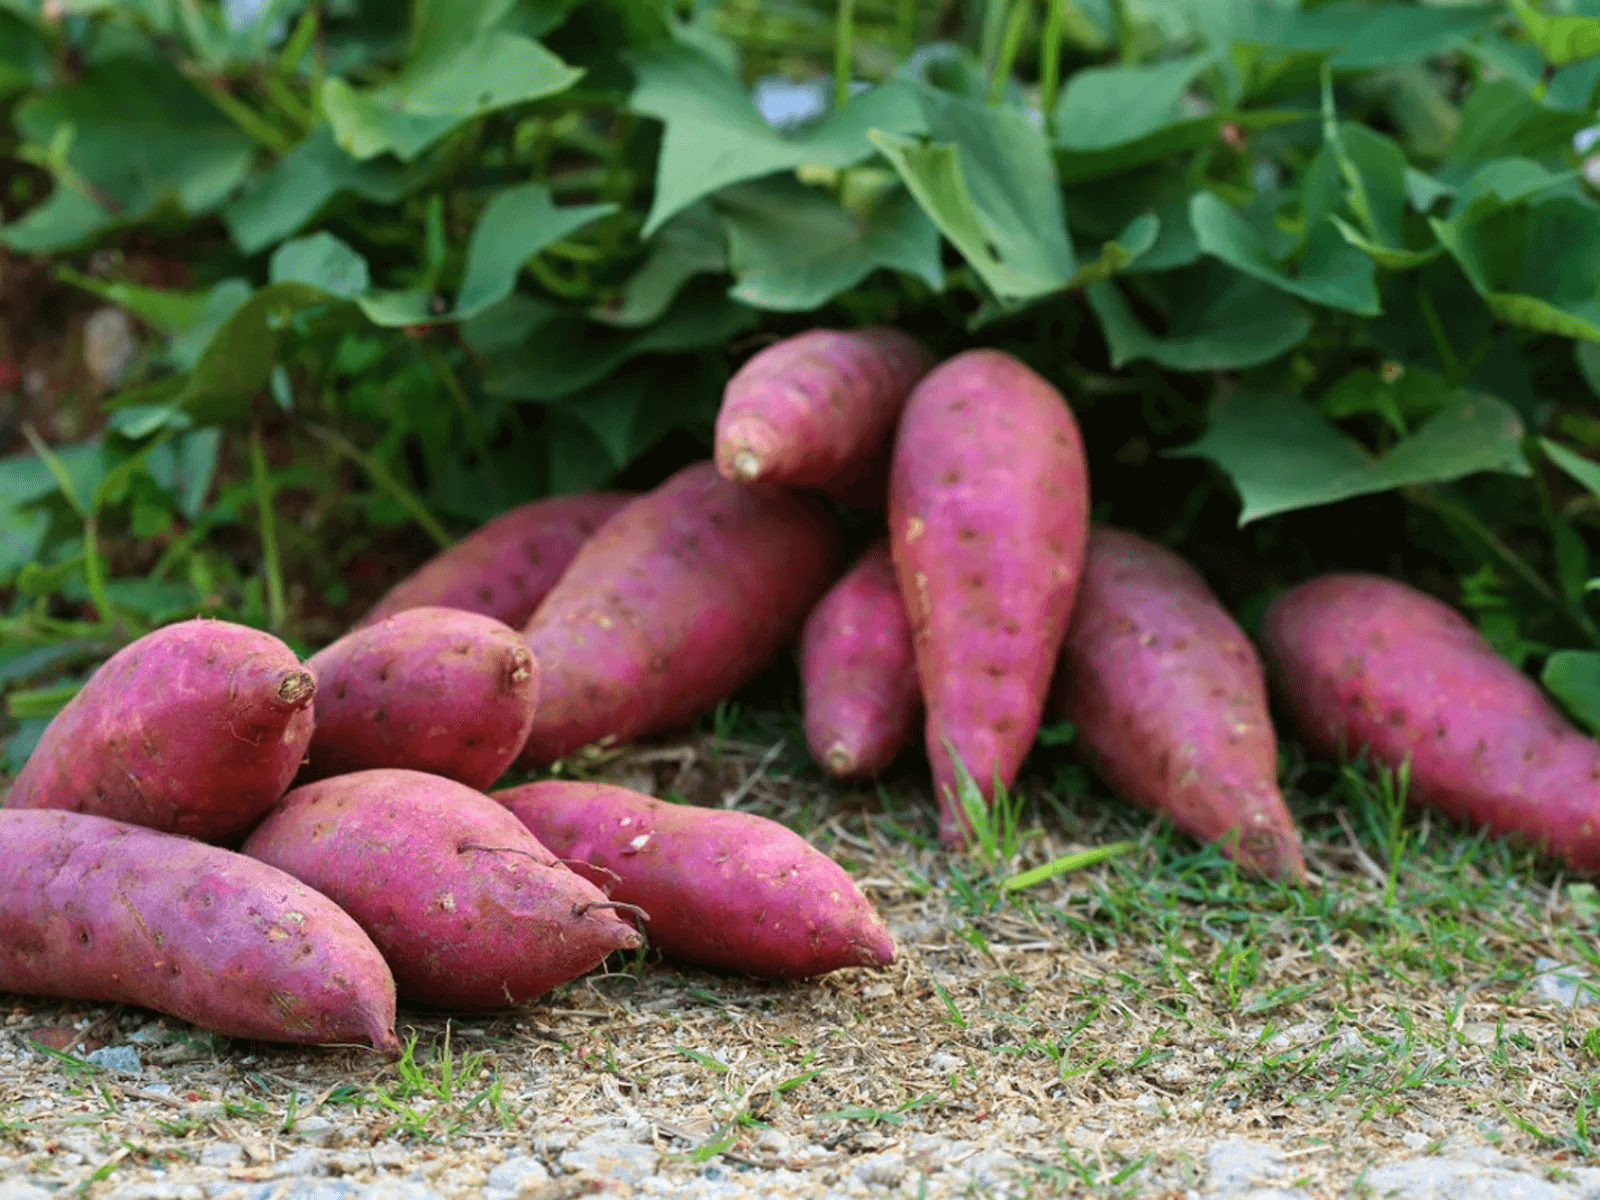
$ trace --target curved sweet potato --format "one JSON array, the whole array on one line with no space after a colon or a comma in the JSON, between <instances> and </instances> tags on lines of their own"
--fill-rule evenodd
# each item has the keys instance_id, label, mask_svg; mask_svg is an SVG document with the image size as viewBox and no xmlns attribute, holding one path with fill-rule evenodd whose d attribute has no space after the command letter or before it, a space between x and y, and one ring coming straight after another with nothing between
<instances>
[{"instance_id":1,"label":"curved sweet potato","mask_svg":"<svg viewBox=\"0 0 1600 1200\"><path fill-rule=\"evenodd\" d=\"M297 1043L365 1043L395 1053L395 984L373 942L333 901L272 867L222 848L92 815L52 811L0 811L0 992L132 1004L160 1011L227 1036Z\"/></svg>"},{"instance_id":2,"label":"curved sweet potato","mask_svg":"<svg viewBox=\"0 0 1600 1200\"><path fill-rule=\"evenodd\" d=\"M350 632L306 661L320 683L314 707L316 725L299 783L370 768L405 768L443 776L480 790L489 787L515 760L533 720L538 698L538 666L517 631L488 616L440 607L418 607Z\"/></svg>"},{"instance_id":3,"label":"curved sweet potato","mask_svg":"<svg viewBox=\"0 0 1600 1200\"><path fill-rule=\"evenodd\" d=\"M447 607L486 615L518 629L526 622L580 548L599 526L635 497L626 493L584 492L549 497L513 508L489 521L455 545L439 553L394 585L360 623L367 626L406 609L428 606Z\"/></svg>"},{"instance_id":4,"label":"curved sweet potato","mask_svg":"<svg viewBox=\"0 0 1600 1200\"><path fill-rule=\"evenodd\" d=\"M934 364L933 356L916 340L891 328L868 328L852 331L814 330L775 343L750 358L728 382L715 426L715 460L723 477L747 483L759 481L820 489L838 498L869 507L881 508L894 425L914 385Z\"/></svg>"},{"instance_id":5,"label":"curved sweet potato","mask_svg":"<svg viewBox=\"0 0 1600 1200\"><path fill-rule=\"evenodd\" d=\"M950 742L987 800L995 777L1009 787L1036 734L1082 568L1088 527L1088 476L1077 422L1059 392L1025 365L1001 351L979 350L961 354L938 367L917 386L901 418L894 451L888 513L895 571L910 619L921 687L927 710L926 741L941 809L941 835L947 844L960 844L970 831L956 796L956 776L946 742Z\"/></svg>"},{"instance_id":6,"label":"curved sweet potato","mask_svg":"<svg viewBox=\"0 0 1600 1200\"><path fill-rule=\"evenodd\" d=\"M1170 816L1177 827L1204 842L1218 842L1240 865L1272 877L1297 880L1305 877L1296 830L1278 788L1276 747L1261 664L1249 640L1187 562L1174 553L1123 530L1094 525L1057 676L1047 708L1053 719L1073 722L1077 746L1098 773L1125 798Z\"/></svg>"},{"instance_id":7,"label":"curved sweet potato","mask_svg":"<svg viewBox=\"0 0 1600 1200\"><path fill-rule=\"evenodd\" d=\"M719 477L712 462L702 462L683 469L607 523L584 547L525 628L525 639L541 668L541 701L520 763L540 767L604 736L624 741L677 726L743 686L798 632L806 614L830 581L837 556L837 534L827 514L807 496L775 487L737 485Z\"/></svg>"},{"instance_id":8,"label":"curved sweet potato","mask_svg":"<svg viewBox=\"0 0 1600 1200\"><path fill-rule=\"evenodd\" d=\"M1332 759L1367 748L1375 759L1392 767L1410 759L1410 798L1499 835L1515 834L1582 871L1600 870L1600 744L1573 728L1533 681L1502 658L1465 618L1445 604L1398 581L1378 576L1342 574L1316 578L1277 597L1264 616L1263 645L1271 675L1302 739L1316 752Z\"/></svg>"},{"instance_id":9,"label":"curved sweet potato","mask_svg":"<svg viewBox=\"0 0 1600 1200\"><path fill-rule=\"evenodd\" d=\"M648 939L668 958L771 978L808 978L849 966L888 966L897 952L886 927L849 877L837 864L784 826L753 814L665 803L633 791L609 785L559 780L530 784L493 793L547 847L618 900L645 910Z\"/></svg>"},{"instance_id":10,"label":"curved sweet potato","mask_svg":"<svg viewBox=\"0 0 1600 1200\"><path fill-rule=\"evenodd\" d=\"M801 634L800 656L806 736L811 755L838 779L874 775L884 770L913 739L922 707L909 623L894 572L887 539L879 539L813 608Z\"/></svg>"},{"instance_id":11,"label":"curved sweet potato","mask_svg":"<svg viewBox=\"0 0 1600 1200\"><path fill-rule=\"evenodd\" d=\"M8 808L54 808L89 813L218 843L243 834L284 792L298 770L312 734L315 678L284 643L267 633L224 621L197 619L166 626L138 639L108 659L49 724L28 762L16 778L6 802Z\"/></svg>"},{"instance_id":12,"label":"curved sweet potato","mask_svg":"<svg viewBox=\"0 0 1600 1200\"><path fill-rule=\"evenodd\" d=\"M519 821L485 795L448 779L407 770L370 770L330 778L292 790L245 842L241 852L276 866L329 896L367 932L389 963L402 999L463 1011L495 1009L531 999L594 968L611 952L640 945L639 935L612 911L615 906L585 879L564 867Z\"/></svg>"}]
</instances>

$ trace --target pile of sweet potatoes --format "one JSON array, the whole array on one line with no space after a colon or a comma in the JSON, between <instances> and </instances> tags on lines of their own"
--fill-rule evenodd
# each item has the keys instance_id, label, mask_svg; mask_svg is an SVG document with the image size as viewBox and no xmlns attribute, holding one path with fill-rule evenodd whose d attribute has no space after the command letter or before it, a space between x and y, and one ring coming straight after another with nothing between
<instances>
[{"instance_id":1,"label":"pile of sweet potatoes","mask_svg":"<svg viewBox=\"0 0 1600 1200\"><path fill-rule=\"evenodd\" d=\"M1026 364L998 350L971 350L942 362L901 332L869 329L804 333L756 353L728 382L711 455L643 494L595 493L542 500L508 512L399 582L351 631L303 662L277 637L221 621L183 621L141 637L108 660L51 723L0 811L0 990L140 1003L239 1036L306 1042L357 1041L391 1052L396 1001L475 1011L526 1002L642 944L675 960L782 979L892 963L897 952L887 927L845 872L796 833L749 813L682 806L561 774L491 793L508 768L538 773L587 746L671 734L743 687L790 646L799 658L807 743L816 762L838 779L878 776L922 735L945 842L959 846L997 790L1012 786L1044 720L1070 722L1078 752L1114 790L1266 877L1303 880L1300 840L1277 783L1277 748L1262 658L1195 570L1171 551L1127 531L1090 523L1090 485L1079 428L1066 398ZM1522 835L1581 870L1600 867L1600 745L1569 727L1546 697L1447 607L1392 580L1332 575L1283 594L1265 616L1264 655L1287 713L1311 749L1409 763L1414 798L1497 832ZM836 516L845 505L878 522L875 539L848 557Z\"/></svg>"}]
</instances>

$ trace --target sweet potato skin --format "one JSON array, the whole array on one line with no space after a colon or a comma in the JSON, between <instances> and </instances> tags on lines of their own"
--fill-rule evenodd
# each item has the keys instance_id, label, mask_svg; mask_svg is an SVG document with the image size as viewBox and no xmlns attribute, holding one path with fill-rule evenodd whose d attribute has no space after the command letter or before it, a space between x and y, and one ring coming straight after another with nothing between
<instances>
[{"instance_id":1,"label":"sweet potato skin","mask_svg":"<svg viewBox=\"0 0 1600 1200\"><path fill-rule=\"evenodd\" d=\"M1484 826L1497 835L1516 835L1584 872L1600 869L1600 744L1573 728L1534 681L1499 656L1467 619L1444 603L1397 580L1372 575L1338 574L1316 578L1279 596L1264 614L1263 647L1274 684L1303 741L1318 754L1333 758L1367 749L1376 760L1393 767L1410 758L1409 797L1469 824Z\"/></svg>"},{"instance_id":2,"label":"sweet potato skin","mask_svg":"<svg viewBox=\"0 0 1600 1200\"><path fill-rule=\"evenodd\" d=\"M350 632L306 661L320 683L314 706L316 726L299 783L370 768L403 768L444 776L480 790L488 788L514 761L532 724L538 698L538 667L519 632L488 616L440 607L418 607Z\"/></svg>"},{"instance_id":3,"label":"sweet potato skin","mask_svg":"<svg viewBox=\"0 0 1600 1200\"><path fill-rule=\"evenodd\" d=\"M1117 792L1137 804L1169 815L1177 827L1203 842L1216 842L1243 867L1279 879L1302 880L1305 873L1296 830L1278 787L1276 737L1270 720L1264 672L1253 645L1190 565L1173 552L1126 531L1098 525L1091 528L1086 563L1047 710L1052 719L1073 722L1079 752Z\"/></svg>"},{"instance_id":4,"label":"sweet potato skin","mask_svg":"<svg viewBox=\"0 0 1600 1200\"><path fill-rule=\"evenodd\" d=\"M1059 392L1022 363L1001 351L975 350L954 357L924 377L902 415L894 450L888 513L894 567L912 628L921 688L927 712L926 741L941 809L941 836L947 844L960 845L970 832L954 792L957 778L945 741L951 742L987 801L996 776L1009 787L1035 736L1081 572L1088 532L1088 474L1076 420Z\"/></svg>"},{"instance_id":5,"label":"sweet potato skin","mask_svg":"<svg viewBox=\"0 0 1600 1200\"><path fill-rule=\"evenodd\" d=\"M121 649L103 664L52 721L7 796L7 808L54 808L89 813L214 842L225 842L242 834L283 794L299 768L312 733L315 680L289 647L269 634L225 621L197 619L162 627Z\"/></svg>"},{"instance_id":6,"label":"sweet potato skin","mask_svg":"<svg viewBox=\"0 0 1600 1200\"><path fill-rule=\"evenodd\" d=\"M351 918L324 896L278 870L223 848L93 815L49 810L0 811L0 992L141 1005L228 1036L294 1043L366 1043L384 1052L396 1052L394 982L378 951Z\"/></svg>"},{"instance_id":7,"label":"sweet potato skin","mask_svg":"<svg viewBox=\"0 0 1600 1200\"><path fill-rule=\"evenodd\" d=\"M882 921L840 866L784 826L753 814L664 803L631 790L604 784L557 780L530 784L492 794L554 852L618 900L644 909L649 939L667 958L770 978L810 978L846 966L887 966L895 960L895 945Z\"/></svg>"},{"instance_id":8,"label":"sweet potato skin","mask_svg":"<svg viewBox=\"0 0 1600 1200\"><path fill-rule=\"evenodd\" d=\"M453 781L419 772L389 769L337 776L292 790L245 842L241 852L271 864L325 893L358 922L390 963L401 999L462 1011L491 1010L531 999L594 968L612 951L637 946L641 939L591 883L565 867L516 819L485 795Z\"/></svg>"},{"instance_id":9,"label":"sweet potato skin","mask_svg":"<svg viewBox=\"0 0 1600 1200\"><path fill-rule=\"evenodd\" d=\"M887 537L874 543L811 611L801 634L800 657L806 737L812 757L835 777L843 779L877 775L913 740L923 710L910 628L890 557Z\"/></svg>"},{"instance_id":10,"label":"sweet potato skin","mask_svg":"<svg viewBox=\"0 0 1600 1200\"><path fill-rule=\"evenodd\" d=\"M614 517L586 544L523 631L541 671L541 700L520 764L540 767L604 736L626 741L680 725L747 683L799 630L805 616L831 580L838 555L837 534L829 516L807 495L774 487L729 483L709 461L688 466Z\"/></svg>"},{"instance_id":11,"label":"sweet potato skin","mask_svg":"<svg viewBox=\"0 0 1600 1200\"><path fill-rule=\"evenodd\" d=\"M608 518L634 498L629 494L613 492L581 492L550 497L524 504L497 516L448 549L441 551L391 588L362 620L361 625L373 624L406 609L428 606L453 608L488 616L520 630L584 543Z\"/></svg>"},{"instance_id":12,"label":"sweet potato skin","mask_svg":"<svg viewBox=\"0 0 1600 1200\"><path fill-rule=\"evenodd\" d=\"M775 343L750 358L727 384L715 428L715 460L723 477L745 483L759 481L817 488L852 503L881 509L890 446L895 423L914 385L934 364L933 356L916 340L894 329L875 327L849 331L817 329Z\"/></svg>"}]
</instances>

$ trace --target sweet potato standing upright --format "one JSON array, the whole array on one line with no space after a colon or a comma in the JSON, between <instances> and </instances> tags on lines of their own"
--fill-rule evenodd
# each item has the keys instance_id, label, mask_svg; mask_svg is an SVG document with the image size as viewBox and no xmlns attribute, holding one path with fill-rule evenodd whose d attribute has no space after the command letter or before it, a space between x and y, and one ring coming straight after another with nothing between
<instances>
[{"instance_id":1,"label":"sweet potato standing upright","mask_svg":"<svg viewBox=\"0 0 1600 1200\"><path fill-rule=\"evenodd\" d=\"M93 814L221 843L242 834L283 794L299 768L312 734L315 679L286 644L269 634L225 621L197 619L162 627L121 649L101 666L51 722L10 790L7 808L57 808Z\"/></svg>"},{"instance_id":2,"label":"sweet potato standing upright","mask_svg":"<svg viewBox=\"0 0 1600 1200\"><path fill-rule=\"evenodd\" d=\"M520 630L586 540L606 520L633 498L630 494L607 492L580 492L533 501L500 514L451 547L440 552L392 587L360 622L365 626L407 609L426 606L454 608L486 615Z\"/></svg>"},{"instance_id":3,"label":"sweet potato standing upright","mask_svg":"<svg viewBox=\"0 0 1600 1200\"><path fill-rule=\"evenodd\" d=\"M829 516L808 496L777 487L734 484L720 477L711 462L686 467L613 518L586 544L528 624L524 636L541 668L541 701L519 763L539 767L606 736L625 741L679 725L746 684L797 632L809 609L831 580L837 557L837 535Z\"/></svg>"},{"instance_id":4,"label":"sweet potato standing upright","mask_svg":"<svg viewBox=\"0 0 1600 1200\"><path fill-rule=\"evenodd\" d=\"M885 538L873 544L811 611L801 635L800 656L806 736L811 755L838 779L879 774L911 741L923 708L910 629Z\"/></svg>"},{"instance_id":5,"label":"sweet potato standing upright","mask_svg":"<svg viewBox=\"0 0 1600 1200\"><path fill-rule=\"evenodd\" d=\"M721 475L731 480L813 487L862 506L880 508L894 425L914 384L935 364L932 355L912 337L892 329L877 327L848 331L816 329L773 344L750 358L728 382L715 426L715 459Z\"/></svg>"},{"instance_id":6,"label":"sweet potato standing upright","mask_svg":"<svg viewBox=\"0 0 1600 1200\"><path fill-rule=\"evenodd\" d=\"M1088 526L1088 475L1077 423L1060 393L1022 363L1001 351L977 350L959 355L936 368L918 384L901 418L893 455L888 512L893 562L913 633L919 677L927 710L926 741L941 809L941 835L947 844L960 844L970 832L955 791L957 778L946 743L950 743L987 800L995 778L1009 787L1037 731L1083 564Z\"/></svg>"},{"instance_id":7,"label":"sweet potato standing upright","mask_svg":"<svg viewBox=\"0 0 1600 1200\"><path fill-rule=\"evenodd\" d=\"M1047 709L1052 719L1070 721L1076 728L1076 746L1094 768L1121 796L1169 816L1177 827L1204 842L1216 842L1242 866L1272 877L1295 880L1305 877L1296 831L1277 785L1277 754L1261 663L1248 639L1189 564L1172 552L1126 531L1097 525L1091 529L1085 566Z\"/></svg>"},{"instance_id":8,"label":"sweet potato standing upright","mask_svg":"<svg viewBox=\"0 0 1600 1200\"><path fill-rule=\"evenodd\" d=\"M1571 726L1537 684L1500 656L1467 619L1442 602L1399 581L1373 575L1337 574L1318 577L1277 597L1263 619L1263 648L1276 689L1306 745L1328 757L1354 756L1364 748L1380 763L1394 768L1409 760L1409 798L1499 835L1517 835L1581 871L1600 871L1600 744Z\"/></svg>"}]
</instances>

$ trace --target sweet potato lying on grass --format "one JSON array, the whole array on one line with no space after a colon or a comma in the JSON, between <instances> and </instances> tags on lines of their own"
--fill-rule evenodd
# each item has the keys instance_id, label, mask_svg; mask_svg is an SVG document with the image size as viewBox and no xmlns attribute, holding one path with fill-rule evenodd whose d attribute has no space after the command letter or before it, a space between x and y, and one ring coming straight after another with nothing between
<instances>
[{"instance_id":1,"label":"sweet potato lying on grass","mask_svg":"<svg viewBox=\"0 0 1600 1200\"><path fill-rule=\"evenodd\" d=\"M640 945L639 935L618 917L611 902L588 881L565 867L509 812L481 793L441 777L405 770L370 770L335 777L293 789L246 841L241 850L316 887L357 920L388 961L402 999L466 1012L499 1008L533 998L594 968L613 951Z\"/></svg>"},{"instance_id":2,"label":"sweet potato lying on grass","mask_svg":"<svg viewBox=\"0 0 1600 1200\"><path fill-rule=\"evenodd\" d=\"M493 793L549 849L619 900L645 910L648 939L668 958L771 978L808 978L849 966L888 966L897 952L885 925L840 866L781 824L744 812L669 804L618 786L551 780Z\"/></svg>"},{"instance_id":3,"label":"sweet potato lying on grass","mask_svg":"<svg viewBox=\"0 0 1600 1200\"><path fill-rule=\"evenodd\" d=\"M222 620L190 620L160 628L123 648L104 663L50 723L9 793L7 808L56 808L93 814L221 843L241 835L284 793L299 767L312 734L315 679L285 644L269 634Z\"/></svg>"},{"instance_id":4,"label":"sweet potato lying on grass","mask_svg":"<svg viewBox=\"0 0 1600 1200\"><path fill-rule=\"evenodd\" d=\"M0 992L140 1005L228 1036L297 1043L366 1043L382 1051L395 1052L395 984L379 952L353 920L332 901L281 871L226 849L96 816L58 811L4 811L0 821Z\"/></svg>"},{"instance_id":5,"label":"sweet potato lying on grass","mask_svg":"<svg viewBox=\"0 0 1600 1200\"><path fill-rule=\"evenodd\" d=\"M404 610L376 624L356 629L307 660L320 685L314 707L316 726L300 782L371 768L405 768L444 776L477 789L487 789L515 759L532 723L538 699L538 667L517 631L490 617L446 608L424 607Z\"/></svg>"},{"instance_id":6,"label":"sweet potato lying on grass","mask_svg":"<svg viewBox=\"0 0 1600 1200\"><path fill-rule=\"evenodd\" d=\"M778 342L751 357L727 384L715 428L715 460L723 477L745 483L760 481L821 489L838 498L881 509L892 431L913 385L934 365L933 356L910 336L884 327L850 331L814 330Z\"/></svg>"},{"instance_id":7,"label":"sweet potato lying on grass","mask_svg":"<svg viewBox=\"0 0 1600 1200\"><path fill-rule=\"evenodd\" d=\"M1195 571L1176 554L1125 531L1096 525L1091 531L1085 567L1047 710L1053 719L1073 723L1079 749L1094 768L1121 796L1169 816L1177 827L1204 842L1216 842L1243 867L1277 878L1300 879L1305 875L1296 830L1277 786L1276 738L1270 721L1263 670L1253 646Z\"/></svg>"},{"instance_id":8,"label":"sweet potato lying on grass","mask_svg":"<svg viewBox=\"0 0 1600 1200\"><path fill-rule=\"evenodd\" d=\"M801 633L800 656L806 736L811 755L837 778L851 778L881 773L912 740L923 709L909 624L885 538L875 543L814 607Z\"/></svg>"},{"instance_id":9,"label":"sweet potato lying on grass","mask_svg":"<svg viewBox=\"0 0 1600 1200\"><path fill-rule=\"evenodd\" d=\"M895 570L911 624L921 687L927 710L926 741L941 809L941 835L948 845L962 843L970 830L960 807L948 741L988 801L995 778L1008 787L1034 739L1083 564L1088 524L1088 478L1078 426L1060 393L1025 365L1000 351L978 350L962 354L937 367L918 384L901 418L894 451L888 514Z\"/></svg>"},{"instance_id":10,"label":"sweet potato lying on grass","mask_svg":"<svg viewBox=\"0 0 1600 1200\"><path fill-rule=\"evenodd\" d=\"M799 630L805 616L831 580L837 555L837 534L827 514L808 496L775 487L737 485L719 477L712 462L687 467L616 515L586 544L526 627L525 638L541 668L541 701L520 763L540 767L602 737L625 741L677 726L745 685Z\"/></svg>"},{"instance_id":11,"label":"sweet potato lying on grass","mask_svg":"<svg viewBox=\"0 0 1600 1200\"><path fill-rule=\"evenodd\" d=\"M550 497L519 506L492 519L453 546L434 556L390 589L361 622L369 625L403 610L426 606L439 606L479 613L520 629L584 543L600 525L634 497L625 493L585 492Z\"/></svg>"},{"instance_id":12,"label":"sweet potato lying on grass","mask_svg":"<svg viewBox=\"0 0 1600 1200\"><path fill-rule=\"evenodd\" d=\"M1378 576L1344 574L1319 577L1277 597L1264 616L1263 647L1277 690L1301 737L1315 752L1334 759L1366 749L1375 760L1394 768L1409 759L1409 798L1500 835L1517 835L1581 871L1600 870L1600 744L1572 727L1534 681L1505 661L1465 618L1444 603L1398 581Z\"/></svg>"}]
</instances>

